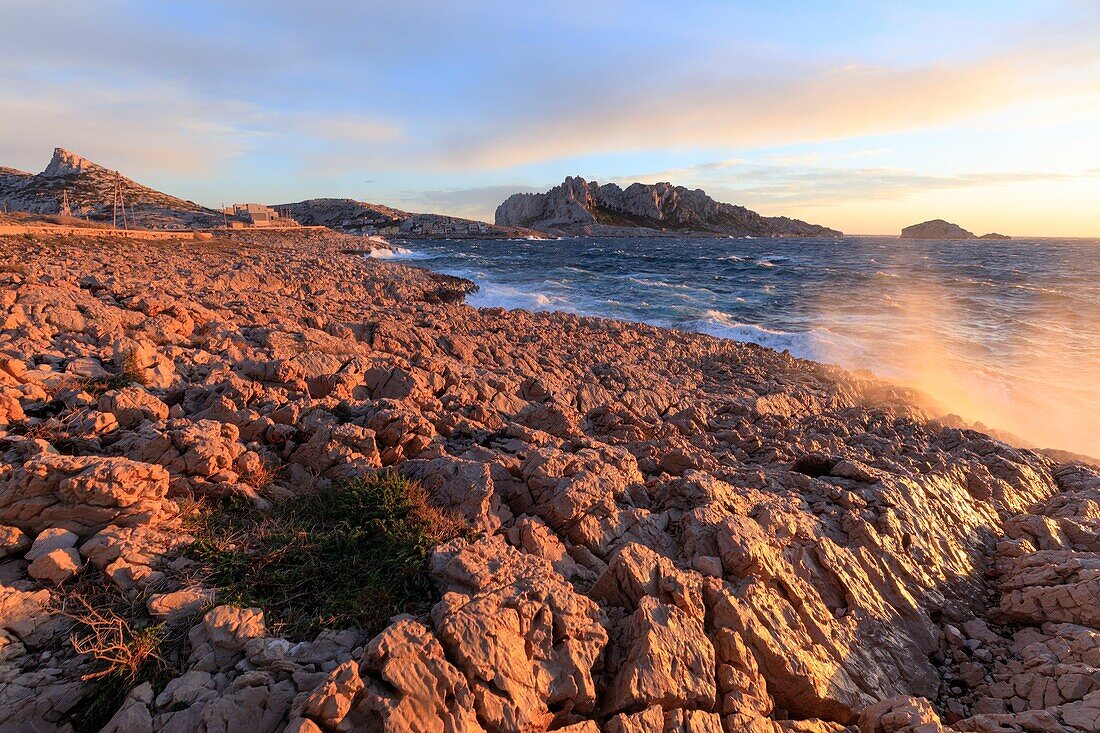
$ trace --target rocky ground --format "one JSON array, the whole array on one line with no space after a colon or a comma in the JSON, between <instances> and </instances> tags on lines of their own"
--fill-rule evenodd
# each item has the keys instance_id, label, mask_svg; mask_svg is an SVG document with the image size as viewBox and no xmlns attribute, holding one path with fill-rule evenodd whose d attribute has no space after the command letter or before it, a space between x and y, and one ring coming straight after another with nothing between
<instances>
[{"instance_id":1,"label":"rocky ground","mask_svg":"<svg viewBox=\"0 0 1100 733\"><path fill-rule=\"evenodd\" d=\"M355 255L354 238L302 232L214 241L138 242L96 238L0 238L0 731L88 730L104 663L150 638L134 625L140 615L159 620L157 643L174 638L175 662L162 677L112 672L125 698L100 715L107 731L353 731L786 732L1087 731L1100 731L1100 474L932 420L901 390L750 345L606 320L472 308L460 302L470 283ZM379 634L333 627L306 638L278 638L266 622L278 610L230 606L193 572L191 511L230 496L264 509L386 467L423 485L433 506L465 520L468 530L434 549L426 562L436 601L394 619ZM96 599L106 594L128 601L135 615L116 619Z\"/></svg>"}]
</instances>

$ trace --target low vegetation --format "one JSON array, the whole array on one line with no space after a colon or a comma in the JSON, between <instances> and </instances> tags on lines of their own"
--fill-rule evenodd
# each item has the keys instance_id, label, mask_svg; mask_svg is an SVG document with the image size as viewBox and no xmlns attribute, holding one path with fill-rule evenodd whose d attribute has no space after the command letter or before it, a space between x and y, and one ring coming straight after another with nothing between
<instances>
[{"instance_id":1,"label":"low vegetation","mask_svg":"<svg viewBox=\"0 0 1100 733\"><path fill-rule=\"evenodd\" d=\"M121 368L116 372L111 372L104 376L84 379L81 383L81 388L94 396L98 396L110 390L121 389L132 384L145 384L146 379L140 359L135 350L131 350L123 353Z\"/></svg>"},{"instance_id":2,"label":"low vegetation","mask_svg":"<svg viewBox=\"0 0 1100 733\"><path fill-rule=\"evenodd\" d=\"M302 639L324 628L362 627L372 632L380 630L394 614L424 610L432 600L433 590L424 572L429 549L466 531L463 521L429 504L423 487L388 470L339 484L318 493L282 501L265 511L241 500L224 500L202 512L191 532L197 537L189 555L199 563L206 583L217 589L219 602L263 608L267 622L277 634Z\"/></svg>"}]
</instances>

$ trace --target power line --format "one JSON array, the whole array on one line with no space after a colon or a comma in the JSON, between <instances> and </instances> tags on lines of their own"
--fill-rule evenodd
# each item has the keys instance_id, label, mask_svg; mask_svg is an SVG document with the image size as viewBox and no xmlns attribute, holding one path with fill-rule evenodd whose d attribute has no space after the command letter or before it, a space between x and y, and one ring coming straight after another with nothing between
<instances>
[{"instance_id":1,"label":"power line","mask_svg":"<svg viewBox=\"0 0 1100 733\"><path fill-rule=\"evenodd\" d=\"M118 229L119 215L121 209L123 229L129 230L129 226L121 174L117 170L114 184L112 202L113 226Z\"/></svg>"}]
</instances>

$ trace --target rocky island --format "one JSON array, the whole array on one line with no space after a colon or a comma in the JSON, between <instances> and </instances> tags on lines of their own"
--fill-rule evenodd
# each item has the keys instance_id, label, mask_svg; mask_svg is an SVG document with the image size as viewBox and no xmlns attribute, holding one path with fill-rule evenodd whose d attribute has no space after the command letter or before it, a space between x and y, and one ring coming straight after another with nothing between
<instances>
[{"instance_id":1,"label":"rocky island","mask_svg":"<svg viewBox=\"0 0 1100 733\"><path fill-rule=\"evenodd\" d=\"M946 240L968 240L972 239L1007 240L1012 239L1005 235L994 233L985 234L980 237L956 224L940 219L936 219L917 224L904 228L901 233L900 238Z\"/></svg>"},{"instance_id":2,"label":"rocky island","mask_svg":"<svg viewBox=\"0 0 1100 733\"><path fill-rule=\"evenodd\" d=\"M764 217L744 207L717 202L700 189L691 190L668 183L647 184L635 183L624 189L615 184L600 185L577 177L567 177L563 183L547 192L538 194L522 193L512 195L497 208L495 216L496 225L525 227L556 235L623 236L667 236L672 235L794 237L833 237L842 235L839 231L785 217Z\"/></svg>"},{"instance_id":3,"label":"rocky island","mask_svg":"<svg viewBox=\"0 0 1100 733\"><path fill-rule=\"evenodd\" d=\"M0 729L7 731L247 731L251 733L343 731L828 733L1039 732L1100 730L1100 610L1096 577L1100 472L943 422L916 394L868 378L752 345L613 320L470 307L462 302L474 283L356 255L358 238L319 230L229 233L217 239L134 242L107 234L0 236Z\"/></svg>"}]
</instances>

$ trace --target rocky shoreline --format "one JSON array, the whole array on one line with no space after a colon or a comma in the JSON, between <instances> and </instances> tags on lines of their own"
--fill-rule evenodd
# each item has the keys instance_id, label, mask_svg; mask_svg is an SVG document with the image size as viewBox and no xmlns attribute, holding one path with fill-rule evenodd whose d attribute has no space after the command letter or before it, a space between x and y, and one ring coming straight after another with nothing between
<instances>
[{"instance_id":1,"label":"rocky shoreline","mask_svg":"<svg viewBox=\"0 0 1100 733\"><path fill-rule=\"evenodd\" d=\"M1100 728L1100 473L935 421L905 390L748 344L603 319L474 308L461 302L473 283L355 254L358 237L312 232L245 234L216 240L128 241L100 235L0 237L0 451L0 729L7 731L357 731L780 732L1087 731ZM270 623L280 609L226 604L225 591L195 570L196 508L236 502L260 512L383 470L395 472L422 489L433 510L465 527L425 555L433 602L392 619L379 633L336 627L307 638L279 638ZM103 645L95 646L88 608L104 615L92 587L118 598L126 651L156 629L161 674L103 672ZM107 679L117 684L110 708L91 714Z\"/></svg>"}]
</instances>

